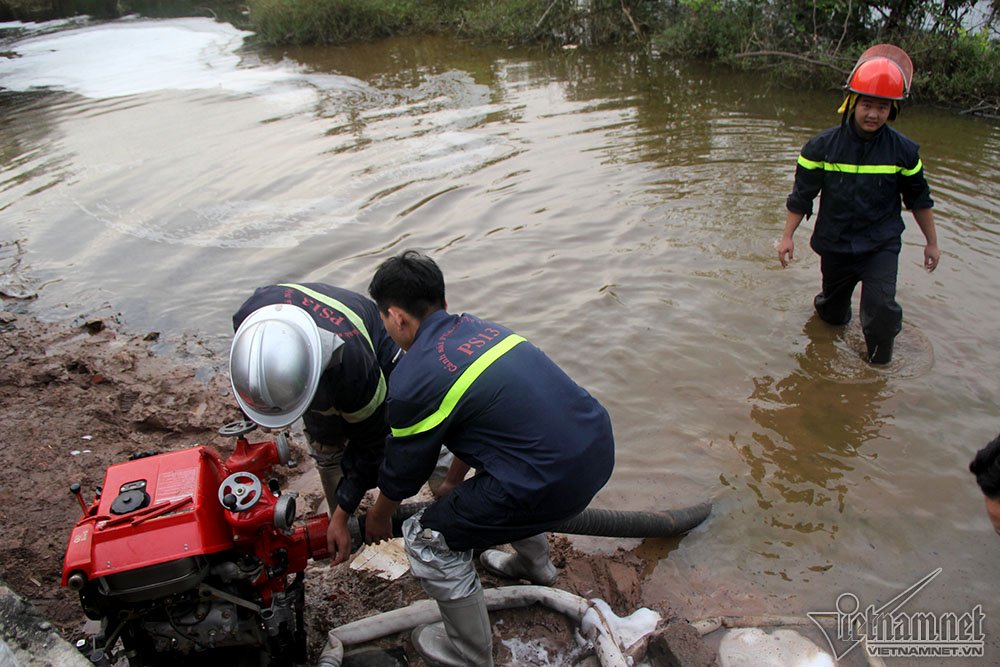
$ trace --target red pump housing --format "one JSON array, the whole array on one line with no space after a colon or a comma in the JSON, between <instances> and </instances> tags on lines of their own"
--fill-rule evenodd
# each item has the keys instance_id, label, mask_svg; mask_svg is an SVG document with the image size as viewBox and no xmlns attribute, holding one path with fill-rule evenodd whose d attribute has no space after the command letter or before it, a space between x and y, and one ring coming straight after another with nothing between
<instances>
[{"instance_id":1,"label":"red pump housing","mask_svg":"<svg viewBox=\"0 0 1000 667\"><path fill-rule=\"evenodd\" d=\"M157 664L156 656L165 655L165 663L184 655L218 649L260 649L299 654L303 649L301 576L310 560L329 557L326 539L328 518L324 513L295 522L295 494L281 494L268 476L276 465L288 463L288 445L283 435L276 440L251 444L244 435L255 428L251 422L233 422L219 432L237 438L234 451L225 461L216 449L200 445L179 451L139 456L107 468L102 488L89 506L78 496L85 513L71 531L63 565L62 584L78 591L87 616L105 620L106 634L94 643L110 659L119 634L129 652L145 656L140 664ZM134 618L125 625L115 619Z\"/></svg>"}]
</instances>

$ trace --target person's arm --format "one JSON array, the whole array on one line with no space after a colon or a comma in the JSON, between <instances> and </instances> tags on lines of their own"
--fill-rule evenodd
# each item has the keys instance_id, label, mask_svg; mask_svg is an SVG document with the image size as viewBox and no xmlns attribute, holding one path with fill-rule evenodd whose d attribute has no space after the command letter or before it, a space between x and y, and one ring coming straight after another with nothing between
<instances>
[{"instance_id":1,"label":"person's arm","mask_svg":"<svg viewBox=\"0 0 1000 667\"><path fill-rule=\"evenodd\" d=\"M794 258L794 248L793 235L803 219L804 214L787 210L786 221L782 236L778 246L778 256L783 268L787 267L788 263Z\"/></svg>"},{"instance_id":2,"label":"person's arm","mask_svg":"<svg viewBox=\"0 0 1000 667\"><path fill-rule=\"evenodd\" d=\"M923 234L926 242L924 250L924 268L929 272L933 272L939 263L940 253L937 242L936 229L933 216L933 209L929 208L913 209L912 214Z\"/></svg>"},{"instance_id":3,"label":"person's arm","mask_svg":"<svg viewBox=\"0 0 1000 667\"><path fill-rule=\"evenodd\" d=\"M451 464L444 480L435 492L434 495L439 498L447 495L463 482L471 467L470 465L465 463L455 456Z\"/></svg>"},{"instance_id":4,"label":"person's arm","mask_svg":"<svg viewBox=\"0 0 1000 667\"><path fill-rule=\"evenodd\" d=\"M392 538L392 515L401 503L390 499L385 494L380 492L372 509L366 514L365 523L365 544L376 544Z\"/></svg>"},{"instance_id":5,"label":"person's arm","mask_svg":"<svg viewBox=\"0 0 1000 667\"><path fill-rule=\"evenodd\" d=\"M794 257L794 248L793 235L803 219L811 216L813 212L813 202L823 188L825 175L823 157L827 151L826 146L832 135L830 130L813 138L803 147L796 164L793 189L786 199L786 221L782 236L778 246L778 258L784 269Z\"/></svg>"},{"instance_id":6,"label":"person's arm","mask_svg":"<svg viewBox=\"0 0 1000 667\"><path fill-rule=\"evenodd\" d=\"M337 504L332 514L327 532L327 541L331 560L334 565L344 562L351 556L351 539L348 528L348 520L351 515Z\"/></svg>"}]
</instances>

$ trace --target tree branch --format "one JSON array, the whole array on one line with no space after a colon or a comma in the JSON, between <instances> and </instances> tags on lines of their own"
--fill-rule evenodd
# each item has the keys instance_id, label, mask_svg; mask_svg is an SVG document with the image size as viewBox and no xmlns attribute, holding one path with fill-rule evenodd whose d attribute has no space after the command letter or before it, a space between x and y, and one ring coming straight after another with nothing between
<instances>
[{"instance_id":1,"label":"tree branch","mask_svg":"<svg viewBox=\"0 0 1000 667\"><path fill-rule=\"evenodd\" d=\"M775 56L798 60L811 64L830 68L844 74L849 74L849 71L834 64L811 58L795 53L779 51L756 51L752 52L746 52L734 55L735 58L745 58Z\"/></svg>"}]
</instances>

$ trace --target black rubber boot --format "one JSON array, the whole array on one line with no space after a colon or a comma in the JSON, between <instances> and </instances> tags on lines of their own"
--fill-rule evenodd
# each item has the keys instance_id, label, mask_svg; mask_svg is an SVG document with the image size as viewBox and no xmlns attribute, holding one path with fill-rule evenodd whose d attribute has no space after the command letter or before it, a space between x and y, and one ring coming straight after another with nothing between
<instances>
[{"instance_id":1,"label":"black rubber boot","mask_svg":"<svg viewBox=\"0 0 1000 667\"><path fill-rule=\"evenodd\" d=\"M893 352L893 341L891 340L886 343L867 343L867 349L868 353L867 358L868 362L875 365L882 365L887 364L891 361Z\"/></svg>"}]
</instances>

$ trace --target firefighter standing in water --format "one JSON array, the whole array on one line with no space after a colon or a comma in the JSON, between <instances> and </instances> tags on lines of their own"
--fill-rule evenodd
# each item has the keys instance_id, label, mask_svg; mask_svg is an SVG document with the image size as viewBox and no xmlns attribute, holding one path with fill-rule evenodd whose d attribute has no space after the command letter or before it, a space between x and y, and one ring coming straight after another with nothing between
<instances>
[{"instance_id":1,"label":"firefighter standing in water","mask_svg":"<svg viewBox=\"0 0 1000 667\"><path fill-rule=\"evenodd\" d=\"M886 124L899 114L899 102L908 96L913 66L905 51L891 45L876 45L861 55L846 85L847 96L841 108L842 123L823 132L806 143L797 162L794 187L786 202L787 214L783 235L776 250L783 268L794 257L793 235L803 218L812 214L814 197L823 193L810 245L821 258L822 292L814 298L815 309L825 323L844 326L851 319L851 301L856 284L862 283L860 315L867 350L865 359L874 364L885 364L891 361L895 336L901 331L902 311L895 299L901 237L904 227L901 212L901 201L911 212L926 240L923 265L927 271L935 271L940 257L932 209L933 204L916 143Z\"/></svg>"},{"instance_id":2,"label":"firefighter standing in water","mask_svg":"<svg viewBox=\"0 0 1000 667\"><path fill-rule=\"evenodd\" d=\"M614 444L610 420L604 408L535 346L503 326L468 314L456 315L446 312L444 278L435 261L411 250L382 262L368 287L390 336L406 351L392 377L386 406L391 430L379 479L379 495L366 520L366 542L374 543L391 537L391 515L400 502L416 493L434 469L442 442L456 458L440 491L441 498L403 523L403 538L412 573L438 605L443 622L415 628L411 641L425 660L435 665L492 665L492 634L481 584L472 560L473 550L511 542L517 555L489 548L480 555L483 566L498 575L551 585L558 574L548 555L547 531L584 510L610 477L614 462ZM477 474L465 480L469 467Z\"/></svg>"},{"instance_id":3,"label":"firefighter standing in water","mask_svg":"<svg viewBox=\"0 0 1000 667\"><path fill-rule=\"evenodd\" d=\"M232 317L235 333L230 354L230 373L234 394L242 410L252 421L266 428L283 429L301 416L332 516L327 536L333 563L344 562L351 554L348 521L368 490L376 486L388 430L384 411L388 379L401 352L385 331L374 302L359 293L319 283L269 285L257 289Z\"/></svg>"}]
</instances>

